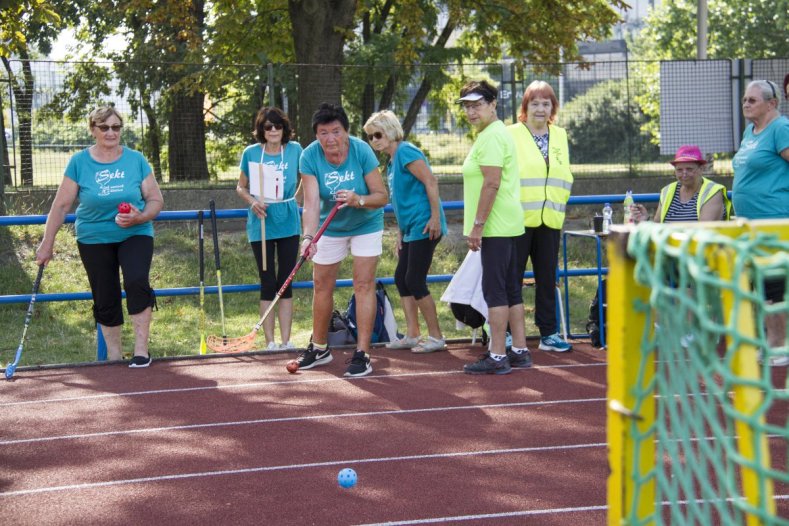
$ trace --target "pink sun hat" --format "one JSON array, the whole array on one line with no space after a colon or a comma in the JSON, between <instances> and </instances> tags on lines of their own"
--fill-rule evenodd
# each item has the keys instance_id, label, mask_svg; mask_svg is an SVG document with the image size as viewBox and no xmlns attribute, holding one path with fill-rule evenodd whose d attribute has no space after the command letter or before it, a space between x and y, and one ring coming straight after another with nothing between
<instances>
[{"instance_id":1,"label":"pink sun hat","mask_svg":"<svg viewBox=\"0 0 789 526\"><path fill-rule=\"evenodd\" d=\"M703 166L708 162L705 160L699 147L695 145L682 145L677 151L674 159L669 164L675 165L678 163L689 162L693 162Z\"/></svg>"}]
</instances>

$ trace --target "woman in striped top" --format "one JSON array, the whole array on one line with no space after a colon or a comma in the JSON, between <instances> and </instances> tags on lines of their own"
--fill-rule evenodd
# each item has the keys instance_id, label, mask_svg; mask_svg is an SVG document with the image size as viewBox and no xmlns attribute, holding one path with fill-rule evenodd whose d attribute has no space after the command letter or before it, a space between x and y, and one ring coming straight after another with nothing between
<instances>
[{"instance_id":1,"label":"woman in striped top","mask_svg":"<svg viewBox=\"0 0 789 526\"><path fill-rule=\"evenodd\" d=\"M715 221L730 218L731 208L725 187L702 176L702 167L707 163L699 148L693 145L679 147L675 158L671 163L674 167L677 180L661 190L659 204L653 219L659 222ZM630 207L635 223L649 218L646 208L641 204L635 204Z\"/></svg>"}]
</instances>

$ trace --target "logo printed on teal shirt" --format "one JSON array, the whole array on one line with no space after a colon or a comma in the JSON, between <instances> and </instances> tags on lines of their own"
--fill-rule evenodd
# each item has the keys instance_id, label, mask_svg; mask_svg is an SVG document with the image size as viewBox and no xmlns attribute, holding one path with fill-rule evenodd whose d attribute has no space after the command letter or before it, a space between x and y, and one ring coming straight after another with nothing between
<instances>
[{"instance_id":1,"label":"logo printed on teal shirt","mask_svg":"<svg viewBox=\"0 0 789 526\"><path fill-rule=\"evenodd\" d=\"M124 192L124 184L111 185L110 183L114 180L119 179L125 179L125 172L118 169L112 170L105 169L95 173L95 180L99 188L98 196L107 196L115 192Z\"/></svg>"}]
</instances>

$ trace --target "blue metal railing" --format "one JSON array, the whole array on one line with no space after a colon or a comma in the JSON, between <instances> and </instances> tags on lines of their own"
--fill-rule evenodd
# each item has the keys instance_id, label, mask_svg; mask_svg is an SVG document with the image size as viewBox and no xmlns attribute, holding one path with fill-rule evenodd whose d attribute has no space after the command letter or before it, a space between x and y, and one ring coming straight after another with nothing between
<instances>
[{"instance_id":1,"label":"blue metal railing","mask_svg":"<svg viewBox=\"0 0 789 526\"><path fill-rule=\"evenodd\" d=\"M605 194L586 196L571 196L568 205L590 205L607 203L622 203L625 194ZM55 293L37 294L36 302L45 302L91 300L93 295L89 292L77 292L75 293ZM27 215L23 216L0 216L0 227L42 224L46 223L47 215ZM197 221L198 210L187 211L163 211L157 216L156 221ZM199 295L199 287L177 287L173 288L154 289L157 297ZM581 276L599 276L598 268L584 268L564 271L560 269L557 274L557 278ZM222 285L223 293L259 292L259 284ZM247 217L247 209L216 210L218 219L243 219ZM16 303L29 303L32 294L0 295L0 305ZM633 195L635 202L658 202L659 194L652 194L637 194ZM465 207L463 201L450 201L442 203L445 210L461 210ZM430 275L427 279L428 283L450 282L452 274L445 275ZM99 330L97 359L106 359L106 349ZM292 282L292 288L313 288L313 281ZM350 279L341 279L336 282L337 287L351 287L354 282ZM205 286L205 294L218 294L218 286ZM75 223L76 214L66 214L65 223ZM385 284L394 284L394 277L378 278ZM385 213L394 213L390 204L384 208ZM533 272L529 271L524 273L524 278L533 278ZM203 210L204 215L209 215L210 210ZM607 268L602 268L601 272L607 274Z\"/></svg>"}]
</instances>

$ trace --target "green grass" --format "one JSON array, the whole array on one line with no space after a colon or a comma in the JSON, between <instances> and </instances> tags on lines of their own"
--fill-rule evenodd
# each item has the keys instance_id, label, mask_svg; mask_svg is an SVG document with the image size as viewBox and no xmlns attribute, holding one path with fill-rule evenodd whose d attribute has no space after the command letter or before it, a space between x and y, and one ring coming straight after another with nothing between
<instances>
[{"instance_id":1,"label":"green grass","mask_svg":"<svg viewBox=\"0 0 789 526\"><path fill-rule=\"evenodd\" d=\"M96 332L89 301L37 302L21 365L74 363L93 361L96 357ZM197 296L159 297L151 332L150 350L155 357L197 354L199 341L199 309ZM151 275L154 288L188 287L198 285L198 262L195 224L181 223L176 226L157 226L156 248ZM43 232L43 225L0 228L0 295L29 294L36 272L34 253ZM78 292L90 290L78 253L72 227L64 226L59 233L56 244L56 256L45 271L41 289L41 293ZM222 230L220 234L223 284L256 283L253 257L243 231ZM240 336L248 333L259 318L257 292L224 294L227 332L231 336ZM10 362L20 338L27 304L0 305L0 362ZM573 333L583 332L589 303L596 287L595 278L571 278L571 316ZM437 248L430 274L453 274L467 252L462 237L449 235ZM294 308L293 341L300 346L306 345L311 333L311 289L294 289ZM441 326L447 338L468 338L471 330L457 330L448 304L438 301L447 283L430 285L431 292L437 303ZM377 276L392 276L396 263L393 253L394 231L388 227L384 240L385 250L377 271ZM594 252L586 243L571 243L570 251L571 268L593 266ZM207 334L221 334L221 327L217 295L207 295L206 300ZM534 336L537 332L533 324L533 291L528 287L523 294L526 310L527 334ZM393 285L387 288L401 332L406 328L397 291ZM207 240L206 285L216 285L210 236ZM338 288L335 297L335 307L344 311L352 291L348 288ZM131 351L133 339L128 318L124 328L124 351ZM311 269L308 263L297 274L296 281L310 281ZM350 257L341 267L339 278L351 277ZM257 343L262 346L262 333Z\"/></svg>"}]
</instances>

